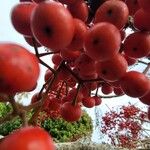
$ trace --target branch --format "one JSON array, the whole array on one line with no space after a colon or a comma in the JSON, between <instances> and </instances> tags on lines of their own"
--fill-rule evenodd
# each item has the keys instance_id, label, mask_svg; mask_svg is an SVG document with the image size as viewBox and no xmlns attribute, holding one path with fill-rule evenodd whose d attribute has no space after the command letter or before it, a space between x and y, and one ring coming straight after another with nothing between
<instances>
[{"instance_id":1,"label":"branch","mask_svg":"<svg viewBox=\"0 0 150 150\"><path fill-rule=\"evenodd\" d=\"M58 52L47 52L45 53L41 53L37 55L40 57L41 57L53 54L60 53Z\"/></svg>"},{"instance_id":2,"label":"branch","mask_svg":"<svg viewBox=\"0 0 150 150\"><path fill-rule=\"evenodd\" d=\"M39 102L36 102L27 106L25 106L18 104L19 109L24 109L22 110L28 111L34 108L40 107L41 105L41 101L37 101Z\"/></svg>"},{"instance_id":3,"label":"branch","mask_svg":"<svg viewBox=\"0 0 150 150\"><path fill-rule=\"evenodd\" d=\"M143 74L147 74L148 70L149 72L150 67L150 63L148 63L148 64L144 71L143 70Z\"/></svg>"},{"instance_id":4,"label":"branch","mask_svg":"<svg viewBox=\"0 0 150 150\"><path fill-rule=\"evenodd\" d=\"M121 96L116 95L106 96L100 95L96 95L102 98L109 99L110 98L114 98L123 96L125 95L119 95ZM95 93L92 93L92 95L95 95Z\"/></svg>"},{"instance_id":5,"label":"branch","mask_svg":"<svg viewBox=\"0 0 150 150\"><path fill-rule=\"evenodd\" d=\"M145 64L143 65L147 65L150 64L143 61L139 60L138 60L138 63Z\"/></svg>"},{"instance_id":6,"label":"branch","mask_svg":"<svg viewBox=\"0 0 150 150\"><path fill-rule=\"evenodd\" d=\"M150 121L148 120L142 119L138 117L134 117L133 119L136 119L141 121L144 122L150 123Z\"/></svg>"},{"instance_id":7,"label":"branch","mask_svg":"<svg viewBox=\"0 0 150 150\"><path fill-rule=\"evenodd\" d=\"M64 64L63 66L75 79L79 82L81 82L82 79L79 78L78 75L71 70L69 66L68 68L68 66Z\"/></svg>"},{"instance_id":8,"label":"branch","mask_svg":"<svg viewBox=\"0 0 150 150\"><path fill-rule=\"evenodd\" d=\"M32 37L34 47L35 53L39 61L42 65L46 67L50 70L51 70L52 73L55 74L55 70L48 65L43 61L40 59L40 55L38 51L38 49L35 43L35 39L33 38Z\"/></svg>"},{"instance_id":9,"label":"branch","mask_svg":"<svg viewBox=\"0 0 150 150\"><path fill-rule=\"evenodd\" d=\"M43 107L44 102L48 95L49 91L52 86L54 82L57 78L57 76L62 68L62 67L64 63L64 61L62 61L60 65L53 76L53 77L48 84L48 86L45 93L43 94L41 100L40 98L41 105L35 109L35 111L33 115L29 121L30 124L36 124L36 119L38 116L40 112Z\"/></svg>"},{"instance_id":10,"label":"branch","mask_svg":"<svg viewBox=\"0 0 150 150\"><path fill-rule=\"evenodd\" d=\"M14 114L20 115L18 116L22 119L23 123L23 126L27 126L28 124L26 116L26 111L24 110L19 109L19 108L16 102L15 101L14 96L9 96L9 101L11 104L12 105Z\"/></svg>"},{"instance_id":11,"label":"branch","mask_svg":"<svg viewBox=\"0 0 150 150\"><path fill-rule=\"evenodd\" d=\"M77 97L81 86L83 84L79 83L78 84L77 89L74 99L73 99L72 103L75 107L77 101Z\"/></svg>"},{"instance_id":12,"label":"branch","mask_svg":"<svg viewBox=\"0 0 150 150\"><path fill-rule=\"evenodd\" d=\"M0 102L5 102L9 101L8 95L1 93L0 94Z\"/></svg>"},{"instance_id":13,"label":"branch","mask_svg":"<svg viewBox=\"0 0 150 150\"><path fill-rule=\"evenodd\" d=\"M39 97L41 97L43 91L46 87L51 81L51 78L49 78L43 85L39 93Z\"/></svg>"}]
</instances>

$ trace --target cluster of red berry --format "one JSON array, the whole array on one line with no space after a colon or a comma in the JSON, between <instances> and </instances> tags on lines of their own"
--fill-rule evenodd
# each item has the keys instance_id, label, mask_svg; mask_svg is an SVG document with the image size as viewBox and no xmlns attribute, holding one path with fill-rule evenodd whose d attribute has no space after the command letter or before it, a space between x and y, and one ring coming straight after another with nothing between
<instances>
[{"instance_id":1,"label":"cluster of red berry","mask_svg":"<svg viewBox=\"0 0 150 150\"><path fill-rule=\"evenodd\" d=\"M110 138L111 142L113 145L128 148L136 148L138 143L137 144L138 139L140 139L144 137L143 133L143 129L142 127L145 122L145 121L147 118L147 113L143 111L139 108L131 104L127 106L122 106L119 111L115 110L110 111L105 114L102 118L101 131L102 133L107 135Z\"/></svg>"}]
</instances>

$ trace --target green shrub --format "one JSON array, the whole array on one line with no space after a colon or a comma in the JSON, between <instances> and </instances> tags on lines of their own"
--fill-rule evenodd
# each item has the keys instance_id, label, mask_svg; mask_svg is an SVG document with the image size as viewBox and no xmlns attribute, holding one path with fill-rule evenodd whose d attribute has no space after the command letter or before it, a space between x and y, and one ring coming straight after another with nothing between
<instances>
[{"instance_id":1,"label":"green shrub","mask_svg":"<svg viewBox=\"0 0 150 150\"><path fill-rule=\"evenodd\" d=\"M44 113L41 112L41 114L39 117L38 124L43 128L50 133L53 138L55 142L68 142L77 140L77 139L87 135L91 134L93 126L92 125L92 121L88 114L85 112L84 111L83 115L79 121L73 123L69 123L60 118L59 119L55 119L47 118L42 121L42 117ZM21 127L22 123L21 119L18 117L17 117L12 120L1 124L0 125L0 135L1 135L5 136L9 134L13 131ZM11 105L7 104L1 104L0 102L0 117L5 117L8 113L8 112L12 111ZM27 116L29 119L32 115L32 112L29 112Z\"/></svg>"},{"instance_id":2,"label":"green shrub","mask_svg":"<svg viewBox=\"0 0 150 150\"><path fill-rule=\"evenodd\" d=\"M41 125L44 129L48 131L53 138L55 142L66 142L75 141L77 139L87 135L91 134L93 126L92 125L92 121L88 114L85 112L84 111L83 115L79 121L73 123L69 123L60 118L58 119L51 119L49 118L45 120L41 123Z\"/></svg>"},{"instance_id":3,"label":"green shrub","mask_svg":"<svg viewBox=\"0 0 150 150\"><path fill-rule=\"evenodd\" d=\"M4 103L0 102L0 118L4 117L5 116L11 111L12 111L12 108L10 104L6 103Z\"/></svg>"},{"instance_id":4,"label":"green shrub","mask_svg":"<svg viewBox=\"0 0 150 150\"><path fill-rule=\"evenodd\" d=\"M8 121L0 125L0 135L1 135L5 136L9 134L13 131L21 127L22 123L21 119L18 117L10 121Z\"/></svg>"}]
</instances>

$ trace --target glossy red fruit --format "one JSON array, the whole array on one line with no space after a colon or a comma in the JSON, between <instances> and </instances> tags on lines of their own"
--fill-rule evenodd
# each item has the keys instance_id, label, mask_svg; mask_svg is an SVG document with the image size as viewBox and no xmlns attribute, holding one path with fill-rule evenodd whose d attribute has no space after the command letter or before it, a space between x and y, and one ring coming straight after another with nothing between
<instances>
[{"instance_id":1,"label":"glossy red fruit","mask_svg":"<svg viewBox=\"0 0 150 150\"><path fill-rule=\"evenodd\" d=\"M139 99L141 102L147 105L150 105L150 90L147 94L140 98Z\"/></svg>"},{"instance_id":2,"label":"glossy red fruit","mask_svg":"<svg viewBox=\"0 0 150 150\"><path fill-rule=\"evenodd\" d=\"M124 93L122 89L120 88L114 88L114 94L118 96L124 95Z\"/></svg>"},{"instance_id":3,"label":"glossy red fruit","mask_svg":"<svg viewBox=\"0 0 150 150\"><path fill-rule=\"evenodd\" d=\"M128 66L130 66L136 63L137 61L137 59L135 58L130 57L124 54L123 55L126 60L128 64Z\"/></svg>"},{"instance_id":4,"label":"glossy red fruit","mask_svg":"<svg viewBox=\"0 0 150 150\"><path fill-rule=\"evenodd\" d=\"M101 61L105 61L112 58L114 56L118 53L120 48L121 42L121 38L119 30L113 25L109 23L104 22L102 23L98 23L93 26L93 27L88 30L85 39L85 51L89 56L95 60Z\"/></svg>"},{"instance_id":5,"label":"glossy red fruit","mask_svg":"<svg viewBox=\"0 0 150 150\"><path fill-rule=\"evenodd\" d=\"M126 0L126 2L125 3L127 4L129 11L129 13L132 17L134 15L136 11L140 8L138 1L139 0Z\"/></svg>"},{"instance_id":6,"label":"glossy red fruit","mask_svg":"<svg viewBox=\"0 0 150 150\"><path fill-rule=\"evenodd\" d=\"M131 97L141 97L145 95L150 89L150 82L148 78L142 73L140 73L136 71L129 71L131 72L127 72L120 81L121 87L125 94Z\"/></svg>"},{"instance_id":7,"label":"glossy red fruit","mask_svg":"<svg viewBox=\"0 0 150 150\"><path fill-rule=\"evenodd\" d=\"M37 86L38 83L36 81L36 84L29 90L26 92L31 92L35 90Z\"/></svg>"},{"instance_id":8,"label":"glossy red fruit","mask_svg":"<svg viewBox=\"0 0 150 150\"><path fill-rule=\"evenodd\" d=\"M119 79L125 75L128 65L126 60L125 59L121 54L118 54L111 59L107 61L102 62L98 62L96 66L97 68L98 75L102 78L107 81L111 81L111 82L119 80Z\"/></svg>"},{"instance_id":9,"label":"glossy red fruit","mask_svg":"<svg viewBox=\"0 0 150 150\"><path fill-rule=\"evenodd\" d=\"M37 40L43 45L51 49L51 51L58 51L58 49L62 49L66 47L71 43L74 33L74 23L73 18L68 10L60 3L53 1L49 1L40 3L39 4L34 10L32 14L31 21L31 28L34 35Z\"/></svg>"},{"instance_id":10,"label":"glossy red fruit","mask_svg":"<svg viewBox=\"0 0 150 150\"><path fill-rule=\"evenodd\" d=\"M18 32L24 35L28 36L32 36L32 33L30 25L31 23L30 24L31 15L34 9L37 5L34 3L28 2L24 2L26 3L20 3L18 4L14 7L13 8L11 14L11 20L14 27Z\"/></svg>"},{"instance_id":11,"label":"glossy red fruit","mask_svg":"<svg viewBox=\"0 0 150 150\"><path fill-rule=\"evenodd\" d=\"M84 80L86 80L97 79L98 78L98 74L95 72L95 73L88 75L84 75L80 74L80 78Z\"/></svg>"},{"instance_id":12,"label":"glossy red fruit","mask_svg":"<svg viewBox=\"0 0 150 150\"><path fill-rule=\"evenodd\" d=\"M148 13L150 13L150 1L148 0L138 0L138 2L141 8L143 8L144 11Z\"/></svg>"},{"instance_id":13,"label":"glossy red fruit","mask_svg":"<svg viewBox=\"0 0 150 150\"><path fill-rule=\"evenodd\" d=\"M143 9L140 9L135 13L134 18L134 24L135 28L136 28L141 31L150 31L150 17L149 13L145 13Z\"/></svg>"},{"instance_id":14,"label":"glossy red fruit","mask_svg":"<svg viewBox=\"0 0 150 150\"><path fill-rule=\"evenodd\" d=\"M77 50L67 49L67 48L62 50L61 49L60 54L63 59L64 60L68 62L73 62L80 56L81 52L82 51Z\"/></svg>"},{"instance_id":15,"label":"glossy red fruit","mask_svg":"<svg viewBox=\"0 0 150 150\"><path fill-rule=\"evenodd\" d=\"M74 19L75 29L73 38L70 44L67 48L70 49L79 50L83 48L83 45L85 37L87 31L87 27L85 23L82 21L78 19Z\"/></svg>"},{"instance_id":16,"label":"glossy red fruit","mask_svg":"<svg viewBox=\"0 0 150 150\"><path fill-rule=\"evenodd\" d=\"M106 95L107 95L113 92L113 87L107 84L103 84L101 88L102 93Z\"/></svg>"},{"instance_id":17,"label":"glossy red fruit","mask_svg":"<svg viewBox=\"0 0 150 150\"><path fill-rule=\"evenodd\" d=\"M32 104L40 100L39 93L40 92L36 93L32 96L31 100L31 104Z\"/></svg>"},{"instance_id":18,"label":"glossy red fruit","mask_svg":"<svg viewBox=\"0 0 150 150\"><path fill-rule=\"evenodd\" d=\"M40 70L39 67L38 60L35 55L29 52L28 50L21 46L16 44L8 43L1 43L0 46L0 73L0 92L8 94L17 92L30 91L36 85Z\"/></svg>"},{"instance_id":19,"label":"glossy red fruit","mask_svg":"<svg viewBox=\"0 0 150 150\"><path fill-rule=\"evenodd\" d=\"M24 127L26 128L22 128L18 130L17 130L5 138L0 144L0 149L3 150L11 150L9 149L16 150L41 150L42 147L42 150L55 150L55 145L54 147L53 141L49 134L45 131L42 129L38 127Z\"/></svg>"},{"instance_id":20,"label":"glossy red fruit","mask_svg":"<svg viewBox=\"0 0 150 150\"><path fill-rule=\"evenodd\" d=\"M74 18L77 18L83 21L84 22L86 22L88 18L89 10L87 4L84 2L86 1L80 0L75 3L71 5L68 5L67 9L68 7L68 9L71 13Z\"/></svg>"},{"instance_id":21,"label":"glossy red fruit","mask_svg":"<svg viewBox=\"0 0 150 150\"><path fill-rule=\"evenodd\" d=\"M127 6L124 2L120 1L112 0L111 0L104 2L98 9L97 11L96 11L94 23L103 22L107 22L111 23L117 27L119 29L123 28L123 27L126 23L128 19L129 11Z\"/></svg>"},{"instance_id":22,"label":"glossy red fruit","mask_svg":"<svg viewBox=\"0 0 150 150\"><path fill-rule=\"evenodd\" d=\"M82 86L79 91L81 92L84 97L88 97L90 92L91 92L90 89L85 86Z\"/></svg>"},{"instance_id":23,"label":"glossy red fruit","mask_svg":"<svg viewBox=\"0 0 150 150\"><path fill-rule=\"evenodd\" d=\"M126 55L130 57L137 58L141 58L147 56L150 52L150 34L145 32L136 32L131 34L125 39L124 43L123 48L125 55Z\"/></svg>"},{"instance_id":24,"label":"glossy red fruit","mask_svg":"<svg viewBox=\"0 0 150 150\"><path fill-rule=\"evenodd\" d=\"M91 83L85 83L85 86L89 89L91 90L89 91L93 91L97 89L97 82L93 82Z\"/></svg>"},{"instance_id":25,"label":"glossy red fruit","mask_svg":"<svg viewBox=\"0 0 150 150\"><path fill-rule=\"evenodd\" d=\"M61 62L63 60L61 56L59 55L61 54L54 54L52 57L52 62L56 65L58 66Z\"/></svg>"},{"instance_id":26,"label":"glossy red fruit","mask_svg":"<svg viewBox=\"0 0 150 150\"><path fill-rule=\"evenodd\" d=\"M48 69L48 71L47 69L44 77L45 83L48 79L52 78L53 72L52 74L51 70Z\"/></svg>"},{"instance_id":27,"label":"glossy red fruit","mask_svg":"<svg viewBox=\"0 0 150 150\"><path fill-rule=\"evenodd\" d=\"M118 79L117 81L112 82L108 82L115 88L120 88L120 81Z\"/></svg>"},{"instance_id":28,"label":"glossy red fruit","mask_svg":"<svg viewBox=\"0 0 150 150\"><path fill-rule=\"evenodd\" d=\"M102 102L102 99L98 96L94 96L91 98L94 98L95 102L95 106L99 106Z\"/></svg>"},{"instance_id":29,"label":"glossy red fruit","mask_svg":"<svg viewBox=\"0 0 150 150\"><path fill-rule=\"evenodd\" d=\"M86 97L88 98L83 98L82 101L83 106L88 107L86 108L91 108L95 106L95 99L92 97Z\"/></svg>"},{"instance_id":30,"label":"glossy red fruit","mask_svg":"<svg viewBox=\"0 0 150 150\"><path fill-rule=\"evenodd\" d=\"M34 46L39 47L43 46L39 43L39 42L35 40L33 42L33 38L29 36L24 36L25 41L31 46L34 47Z\"/></svg>"},{"instance_id":31,"label":"glossy red fruit","mask_svg":"<svg viewBox=\"0 0 150 150\"><path fill-rule=\"evenodd\" d=\"M71 122L78 121L80 118L82 114L82 112L80 104L76 103L78 104L74 105L73 106L72 102L68 102L64 103L61 107L61 115L63 119L69 122Z\"/></svg>"},{"instance_id":32,"label":"glossy red fruit","mask_svg":"<svg viewBox=\"0 0 150 150\"><path fill-rule=\"evenodd\" d=\"M69 101L73 101L74 97L76 96L77 90L76 88L72 88L68 93L67 97L69 97L67 98L71 100ZM83 94L79 91L78 93L76 102L81 102L83 97Z\"/></svg>"},{"instance_id":33,"label":"glossy red fruit","mask_svg":"<svg viewBox=\"0 0 150 150\"><path fill-rule=\"evenodd\" d=\"M150 119L150 105L148 108L148 114L147 112L148 116L149 121Z\"/></svg>"},{"instance_id":34,"label":"glossy red fruit","mask_svg":"<svg viewBox=\"0 0 150 150\"><path fill-rule=\"evenodd\" d=\"M81 76L89 76L94 74L95 72L96 74L96 65L94 60L89 57L89 56L84 53L82 54L77 58L79 59L76 59L75 63L75 67L80 75Z\"/></svg>"}]
</instances>

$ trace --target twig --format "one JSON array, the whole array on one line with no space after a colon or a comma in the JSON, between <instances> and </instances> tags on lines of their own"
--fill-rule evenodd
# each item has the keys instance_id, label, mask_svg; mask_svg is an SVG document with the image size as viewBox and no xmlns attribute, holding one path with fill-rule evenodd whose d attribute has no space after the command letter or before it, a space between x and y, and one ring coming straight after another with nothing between
<instances>
[{"instance_id":1,"label":"twig","mask_svg":"<svg viewBox=\"0 0 150 150\"><path fill-rule=\"evenodd\" d=\"M28 124L26 116L26 111L24 110L19 109L18 105L17 104L14 99L14 96L9 96L9 101L11 104L12 105L14 114L20 115L19 116L22 120L23 122L23 126L27 126Z\"/></svg>"},{"instance_id":2,"label":"twig","mask_svg":"<svg viewBox=\"0 0 150 150\"><path fill-rule=\"evenodd\" d=\"M148 63L148 64L144 71L143 70L143 74L147 74L148 70L149 72L150 67L150 63Z\"/></svg>"},{"instance_id":3,"label":"twig","mask_svg":"<svg viewBox=\"0 0 150 150\"><path fill-rule=\"evenodd\" d=\"M79 82L83 81L82 80L82 79L79 78L78 75L71 70L69 66L68 68L68 66L64 64L64 66L63 66L75 79Z\"/></svg>"},{"instance_id":4,"label":"twig","mask_svg":"<svg viewBox=\"0 0 150 150\"><path fill-rule=\"evenodd\" d=\"M41 100L40 98L41 104L41 105L34 110L34 113L29 121L30 124L36 124L36 119L38 116L43 106L44 102L48 95L49 91L57 77L57 76L62 68L62 67L64 63L65 62L62 62L59 67L56 71L54 75L53 76L53 77L50 81L47 88L45 93L43 94Z\"/></svg>"},{"instance_id":5,"label":"twig","mask_svg":"<svg viewBox=\"0 0 150 150\"><path fill-rule=\"evenodd\" d=\"M100 95L96 95L102 98L108 99L113 98L124 96L125 95L118 95L120 96L116 95L106 96ZM95 93L92 93L92 95L95 95Z\"/></svg>"},{"instance_id":6,"label":"twig","mask_svg":"<svg viewBox=\"0 0 150 150\"><path fill-rule=\"evenodd\" d=\"M34 108L40 107L41 105L41 101L37 101L39 102L36 102L27 106L23 106L19 104L18 105L19 109L24 109L22 110L28 111Z\"/></svg>"},{"instance_id":7,"label":"twig","mask_svg":"<svg viewBox=\"0 0 150 150\"><path fill-rule=\"evenodd\" d=\"M9 101L8 95L1 93L0 94L0 102L5 102Z\"/></svg>"},{"instance_id":8,"label":"twig","mask_svg":"<svg viewBox=\"0 0 150 150\"><path fill-rule=\"evenodd\" d=\"M140 63L146 65L150 64L143 61L139 60L138 61L137 63Z\"/></svg>"},{"instance_id":9,"label":"twig","mask_svg":"<svg viewBox=\"0 0 150 150\"><path fill-rule=\"evenodd\" d=\"M46 53L41 53L37 55L40 57L41 57L53 54L60 53L58 52L44 52Z\"/></svg>"},{"instance_id":10,"label":"twig","mask_svg":"<svg viewBox=\"0 0 150 150\"><path fill-rule=\"evenodd\" d=\"M80 88L82 84L80 83L78 83L76 94L72 102L72 103L75 107L77 99L77 98Z\"/></svg>"},{"instance_id":11,"label":"twig","mask_svg":"<svg viewBox=\"0 0 150 150\"><path fill-rule=\"evenodd\" d=\"M42 65L46 67L50 70L51 70L52 73L55 74L55 70L48 65L43 61L40 59L40 55L38 51L38 49L35 43L35 39L33 38L32 37L34 47L35 53L39 61Z\"/></svg>"}]
</instances>

